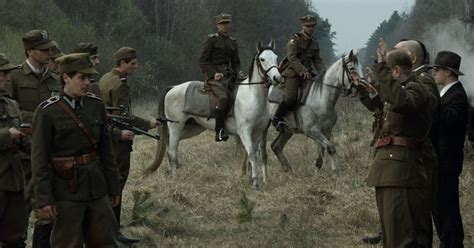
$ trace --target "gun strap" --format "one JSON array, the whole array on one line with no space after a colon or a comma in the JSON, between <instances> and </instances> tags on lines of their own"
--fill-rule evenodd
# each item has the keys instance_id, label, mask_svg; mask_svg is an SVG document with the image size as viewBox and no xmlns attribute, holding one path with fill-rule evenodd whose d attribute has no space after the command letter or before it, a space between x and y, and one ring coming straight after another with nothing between
<instances>
[{"instance_id":1,"label":"gun strap","mask_svg":"<svg viewBox=\"0 0 474 248\"><path fill-rule=\"evenodd\" d=\"M97 146L97 140L93 137L92 133L88 127L82 122L72 110L72 109L67 106L66 105L62 100L58 101L59 106L70 116L82 131L93 145L95 149Z\"/></svg>"}]
</instances>

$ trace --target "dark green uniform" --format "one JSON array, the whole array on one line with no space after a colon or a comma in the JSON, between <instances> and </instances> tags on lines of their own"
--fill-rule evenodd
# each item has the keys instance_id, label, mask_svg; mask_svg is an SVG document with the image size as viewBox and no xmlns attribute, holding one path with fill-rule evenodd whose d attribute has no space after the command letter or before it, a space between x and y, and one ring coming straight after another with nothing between
<instances>
[{"instance_id":1,"label":"dark green uniform","mask_svg":"<svg viewBox=\"0 0 474 248\"><path fill-rule=\"evenodd\" d=\"M294 111L297 105L298 88L302 81L302 77L305 72L313 72L313 66L320 73L324 71L325 67L320 56L319 43L317 39L311 36L306 35L304 32L293 34L287 45L287 51L288 67L283 72L285 91L284 100L290 111Z\"/></svg>"},{"instance_id":2,"label":"dark green uniform","mask_svg":"<svg viewBox=\"0 0 474 248\"><path fill-rule=\"evenodd\" d=\"M115 69L103 75L99 81L99 85L104 102L107 107L123 107L124 111L111 111L112 114L119 115L126 117L130 120L129 123L144 130L148 130L150 126L150 121L134 116L131 112L131 101L129 85L127 83L126 75L121 74L118 70ZM129 175L130 167L130 154L132 150L132 141L121 140L121 130L115 127L112 133L112 146L115 157L116 164L118 168L120 176L120 187L122 193ZM120 225L121 204L114 209L117 219Z\"/></svg>"},{"instance_id":3,"label":"dark green uniform","mask_svg":"<svg viewBox=\"0 0 474 248\"><path fill-rule=\"evenodd\" d=\"M79 99L74 100L65 95L53 97L42 103L36 110L33 125L33 132L32 161L35 202L38 208L49 205L55 205L58 213L51 235L51 247L82 247L83 242L88 247L116 247L117 226L112 209L110 205L109 196L118 196L120 191L118 181L118 174L111 148L110 136L106 130L106 113L103 102L91 94ZM54 158L77 157L96 152L98 159L93 159L89 162L80 166L75 165L72 170L66 173L76 173L67 179L65 171L60 171L49 162ZM90 130L98 145L94 145L84 132L80 129L76 123L59 105L60 100L67 105ZM75 178L76 192L71 191L71 178ZM78 159L73 159L77 165Z\"/></svg>"},{"instance_id":4,"label":"dark green uniform","mask_svg":"<svg viewBox=\"0 0 474 248\"><path fill-rule=\"evenodd\" d=\"M207 85L211 88L213 93L215 94L219 101L217 107L220 110L226 110L228 103L228 88L230 83L230 80L235 79L240 70L240 61L237 42L234 38L227 34L226 34L220 32L208 35L203 47L200 59L200 65L205 75ZM224 78L218 81L213 79L216 73L224 73Z\"/></svg>"},{"instance_id":5,"label":"dark green uniform","mask_svg":"<svg viewBox=\"0 0 474 248\"><path fill-rule=\"evenodd\" d=\"M5 247L24 247L23 235L26 231L27 223L27 215L25 201L23 196L23 192L25 185L24 173L21 164L21 159L18 150L17 144L13 144L9 128L14 127L18 127L21 122L21 113L17 102L5 96L3 92L0 92L0 246L5 245Z\"/></svg>"},{"instance_id":6,"label":"dark green uniform","mask_svg":"<svg viewBox=\"0 0 474 248\"><path fill-rule=\"evenodd\" d=\"M384 247L424 247L428 238L424 232L421 222L426 215L426 209L423 202L428 200L426 194L427 174L423 162L422 147L429 133L431 122L431 111L436 102L436 98L429 93L422 84L416 81L407 81L401 85L391 78L390 70L384 62L375 66L374 72L379 80L381 92L385 101L383 113L383 124L374 159L367 180L368 186L374 186L376 190L376 196L382 227Z\"/></svg>"}]
</instances>

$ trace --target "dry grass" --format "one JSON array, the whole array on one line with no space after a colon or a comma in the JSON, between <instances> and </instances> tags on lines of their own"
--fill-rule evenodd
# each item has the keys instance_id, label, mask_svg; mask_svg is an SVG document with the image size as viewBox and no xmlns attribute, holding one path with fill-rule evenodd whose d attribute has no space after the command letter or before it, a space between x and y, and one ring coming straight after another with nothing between
<instances>
[{"instance_id":1,"label":"dry grass","mask_svg":"<svg viewBox=\"0 0 474 248\"><path fill-rule=\"evenodd\" d=\"M171 179L167 160L152 176L143 178L142 174L153 158L156 144L146 137L138 137L133 148L131 174L125 190L123 216L124 223L132 223L124 231L143 240L136 247L372 247L361 242L362 236L379 230L377 213L373 189L365 186L364 180L368 172L372 152L368 145L371 138L370 130L372 117L356 99L341 99L338 105L339 119L333 133L341 168L334 173L326 162L318 173L314 168L315 148L314 142L303 136L294 136L284 151L295 170L294 174L284 173L269 148L269 182L262 184L259 191L251 190L248 177L241 175L239 151L234 142L214 143L212 132L206 132L197 137L180 142L180 160L183 166L178 171L177 179ZM466 247L474 247L474 213L473 209L474 195L471 190L474 184L471 155L467 157L461 183L461 200L466 236ZM240 221L239 216L245 209L240 205L243 194L254 204L249 222ZM136 113L147 118L154 114L157 109L141 109ZM272 129L270 140L276 135Z\"/></svg>"},{"instance_id":2,"label":"dry grass","mask_svg":"<svg viewBox=\"0 0 474 248\"><path fill-rule=\"evenodd\" d=\"M260 191L251 190L248 176L241 176L240 157L234 142L218 143L213 142L213 133L208 132L189 140L182 141L180 147L180 160L183 166L178 171L178 176L176 181L169 176L169 166L166 160L157 172L148 177L142 177L142 173L151 161L154 155L155 144L152 140L142 137L137 138L132 159L132 173L125 191L125 199L124 218L125 222L133 222L132 215L140 215L142 224L125 228L126 233L142 238L140 246L147 247L159 246L163 247L370 247L361 243L361 236L378 231L378 216L375 203L373 189L365 186L364 180L369 168L372 150L368 146L371 137L370 128L372 117L356 99L341 99L338 105L339 119L334 131L334 138L341 167L335 172L331 171L327 162L321 171L314 171L315 146L312 141L302 136L296 136L290 142L285 151L295 170L294 175L282 172L275 156L270 154L269 182L261 185ZM472 190L474 183L471 155L467 157L461 183L461 201L466 234L466 247L473 247L474 215ZM150 193L148 201L153 204L145 208L134 208L140 213L132 213L134 192ZM242 211L241 200L244 194L256 206L251 211L251 219L247 222L239 221L239 215ZM152 111L144 109L143 116ZM273 130L270 139L276 136Z\"/></svg>"}]
</instances>

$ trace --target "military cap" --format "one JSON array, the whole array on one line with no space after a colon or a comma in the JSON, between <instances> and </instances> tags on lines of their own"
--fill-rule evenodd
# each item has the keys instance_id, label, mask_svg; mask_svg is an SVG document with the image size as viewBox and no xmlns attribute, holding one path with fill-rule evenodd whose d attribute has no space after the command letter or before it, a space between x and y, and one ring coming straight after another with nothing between
<instances>
[{"instance_id":1,"label":"military cap","mask_svg":"<svg viewBox=\"0 0 474 248\"><path fill-rule=\"evenodd\" d=\"M66 73L79 72L85 74L98 74L89 58L89 54L87 53L75 53L71 54L65 55L55 60L59 65L59 72L62 73Z\"/></svg>"},{"instance_id":2,"label":"military cap","mask_svg":"<svg viewBox=\"0 0 474 248\"><path fill-rule=\"evenodd\" d=\"M231 22L231 16L230 14L222 13L221 14L214 16L215 23L218 24L227 22Z\"/></svg>"},{"instance_id":3,"label":"military cap","mask_svg":"<svg viewBox=\"0 0 474 248\"><path fill-rule=\"evenodd\" d=\"M118 61L126 59L133 59L137 57L136 54L136 49L129 47L121 47L123 48L119 48L114 54L114 57L116 61Z\"/></svg>"},{"instance_id":4,"label":"military cap","mask_svg":"<svg viewBox=\"0 0 474 248\"><path fill-rule=\"evenodd\" d=\"M9 62L9 61L3 53L0 53L0 71L9 71L17 68L19 67L14 65L10 63Z\"/></svg>"},{"instance_id":5,"label":"military cap","mask_svg":"<svg viewBox=\"0 0 474 248\"><path fill-rule=\"evenodd\" d=\"M47 31L43 30L32 30L24 34L22 38L25 50L26 49L36 49L43 50L51 48L55 45L51 39Z\"/></svg>"},{"instance_id":6,"label":"military cap","mask_svg":"<svg viewBox=\"0 0 474 248\"><path fill-rule=\"evenodd\" d=\"M310 15L306 15L304 16L299 18L299 20L303 23L301 24L309 26L316 25L317 21L317 20L316 16Z\"/></svg>"},{"instance_id":7,"label":"military cap","mask_svg":"<svg viewBox=\"0 0 474 248\"><path fill-rule=\"evenodd\" d=\"M82 43L78 43L74 49L74 53L87 53L91 56L98 55L98 47L95 45L89 42L80 42Z\"/></svg>"},{"instance_id":8,"label":"military cap","mask_svg":"<svg viewBox=\"0 0 474 248\"><path fill-rule=\"evenodd\" d=\"M66 54L62 53L58 45L55 41L52 42L56 45L51 48L52 51L51 58L56 59L60 57L65 55Z\"/></svg>"}]
</instances>

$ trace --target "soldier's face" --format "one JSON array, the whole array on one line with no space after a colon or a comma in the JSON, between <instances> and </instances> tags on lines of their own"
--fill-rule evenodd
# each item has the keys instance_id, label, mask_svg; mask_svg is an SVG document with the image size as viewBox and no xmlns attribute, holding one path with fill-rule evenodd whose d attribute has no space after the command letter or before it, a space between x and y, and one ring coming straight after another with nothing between
<instances>
[{"instance_id":1,"label":"soldier's face","mask_svg":"<svg viewBox=\"0 0 474 248\"><path fill-rule=\"evenodd\" d=\"M34 60L37 63L43 65L47 65L51 60L51 56L52 54L51 49L46 49L42 50L36 49L29 49L27 50L28 56L29 58Z\"/></svg>"},{"instance_id":2,"label":"soldier's face","mask_svg":"<svg viewBox=\"0 0 474 248\"><path fill-rule=\"evenodd\" d=\"M90 75L86 74L83 74L78 72L73 77L69 77L66 73L62 75L65 83L64 88L64 92L70 96L75 98L85 96L89 90L91 82L90 81Z\"/></svg>"},{"instance_id":3,"label":"soldier's face","mask_svg":"<svg viewBox=\"0 0 474 248\"><path fill-rule=\"evenodd\" d=\"M4 71L0 71L0 91L4 91L6 88L6 84L10 81L10 77L9 73Z\"/></svg>"},{"instance_id":4,"label":"soldier's face","mask_svg":"<svg viewBox=\"0 0 474 248\"><path fill-rule=\"evenodd\" d=\"M315 25L302 25L303 31L307 34L312 34L315 30Z\"/></svg>"},{"instance_id":5,"label":"soldier's face","mask_svg":"<svg viewBox=\"0 0 474 248\"><path fill-rule=\"evenodd\" d=\"M138 67L138 64L137 59L132 59L131 61L127 63L124 61L121 62L121 67L122 71L128 75L129 75L135 72L135 71Z\"/></svg>"},{"instance_id":6,"label":"soldier's face","mask_svg":"<svg viewBox=\"0 0 474 248\"><path fill-rule=\"evenodd\" d=\"M225 33L229 32L230 28L230 22L225 22L217 24L218 31L224 33Z\"/></svg>"},{"instance_id":7,"label":"soldier's face","mask_svg":"<svg viewBox=\"0 0 474 248\"><path fill-rule=\"evenodd\" d=\"M100 57L98 55L94 55L90 57L91 63L92 61L93 66L98 66L96 65L100 64Z\"/></svg>"},{"instance_id":8,"label":"soldier's face","mask_svg":"<svg viewBox=\"0 0 474 248\"><path fill-rule=\"evenodd\" d=\"M59 68L59 64L55 62L52 60L48 65L49 70L55 72L57 72Z\"/></svg>"}]
</instances>

